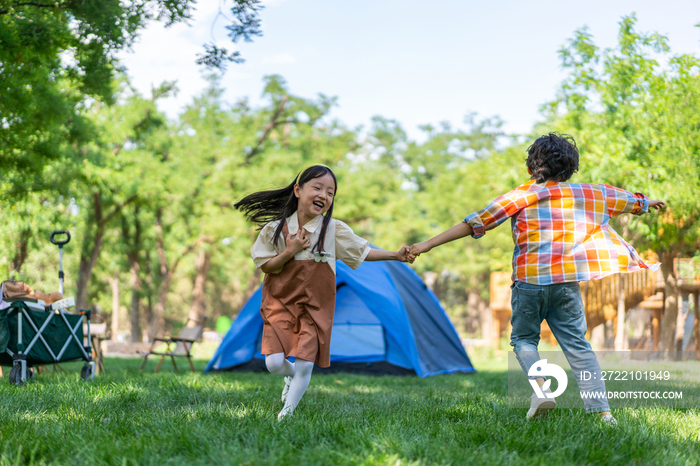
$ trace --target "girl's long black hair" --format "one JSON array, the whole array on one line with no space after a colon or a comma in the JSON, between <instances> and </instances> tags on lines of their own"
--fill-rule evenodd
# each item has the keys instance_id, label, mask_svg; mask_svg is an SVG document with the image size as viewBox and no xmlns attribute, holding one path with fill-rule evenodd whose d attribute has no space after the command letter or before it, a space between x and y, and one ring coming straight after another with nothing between
<instances>
[{"instance_id":1,"label":"girl's long black hair","mask_svg":"<svg viewBox=\"0 0 700 466\"><path fill-rule=\"evenodd\" d=\"M260 229L270 222L279 220L273 239L273 244L276 242L283 229L286 219L298 210L298 199L294 193L294 187L297 182L301 186L311 180L330 174L335 182L335 192L337 192L337 180L335 174L328 168L324 166L311 166L298 175L288 186L278 189L253 193L245 197L236 203L234 207L245 214L247 219L257 224ZM323 219L322 227L317 244L310 251L322 252L328 225L332 217L334 202L334 198Z\"/></svg>"}]
</instances>

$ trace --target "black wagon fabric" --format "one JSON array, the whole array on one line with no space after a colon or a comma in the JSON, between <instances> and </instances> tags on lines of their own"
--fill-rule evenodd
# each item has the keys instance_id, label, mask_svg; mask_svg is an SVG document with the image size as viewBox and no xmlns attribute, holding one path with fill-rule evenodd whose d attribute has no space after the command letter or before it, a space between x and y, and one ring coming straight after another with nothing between
<instances>
[{"instance_id":1,"label":"black wagon fabric","mask_svg":"<svg viewBox=\"0 0 700 466\"><path fill-rule=\"evenodd\" d=\"M39 338L26 354L29 365L44 364L84 359L83 352L83 326L79 325L75 332L77 341L72 335L62 316L54 313L31 310L21 302L15 302L7 309L3 311L5 315L7 332L9 336L7 347L14 353L18 352L18 327L19 313L24 309L38 331L49 317L51 320L41 333L43 338L53 353L57 356L68 340L69 344L59 360L54 360L43 341ZM38 333L27 321L26 315L22 315L22 341L25 353L29 344ZM83 316L79 315L63 314L71 328L75 327ZM0 365L12 365L12 357L4 352L0 356ZM0 343L2 343L3 329L3 316L0 314Z\"/></svg>"},{"instance_id":2,"label":"black wagon fabric","mask_svg":"<svg viewBox=\"0 0 700 466\"><path fill-rule=\"evenodd\" d=\"M10 339L10 332L8 326L8 312L9 308L4 310L0 311L0 353L5 353L8 344Z\"/></svg>"}]
</instances>

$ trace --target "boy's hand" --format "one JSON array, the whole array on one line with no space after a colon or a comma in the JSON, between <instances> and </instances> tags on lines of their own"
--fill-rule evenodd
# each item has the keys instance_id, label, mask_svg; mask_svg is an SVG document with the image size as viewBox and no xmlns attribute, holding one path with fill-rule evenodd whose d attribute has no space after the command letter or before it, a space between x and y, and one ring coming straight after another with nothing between
<instances>
[{"instance_id":1,"label":"boy's hand","mask_svg":"<svg viewBox=\"0 0 700 466\"><path fill-rule=\"evenodd\" d=\"M653 208L656 210L658 210L665 207L666 205L664 201L658 200L650 200L649 203L649 207L650 209Z\"/></svg>"},{"instance_id":2,"label":"boy's hand","mask_svg":"<svg viewBox=\"0 0 700 466\"><path fill-rule=\"evenodd\" d=\"M406 262L413 263L415 259L415 256L411 256L409 252L409 248L408 246L404 246L398 251L398 255L397 260L401 262Z\"/></svg>"},{"instance_id":3,"label":"boy's hand","mask_svg":"<svg viewBox=\"0 0 700 466\"><path fill-rule=\"evenodd\" d=\"M422 253L431 251L430 250L430 249L426 242L422 242L420 243L416 243L410 247L409 251L409 255L413 257L414 261L417 256L418 256Z\"/></svg>"},{"instance_id":4,"label":"boy's hand","mask_svg":"<svg viewBox=\"0 0 700 466\"><path fill-rule=\"evenodd\" d=\"M300 251L309 247L311 242L306 235L306 231L302 228L300 228L296 235L288 234L286 238L286 248L293 254L291 255L295 255Z\"/></svg>"}]
</instances>

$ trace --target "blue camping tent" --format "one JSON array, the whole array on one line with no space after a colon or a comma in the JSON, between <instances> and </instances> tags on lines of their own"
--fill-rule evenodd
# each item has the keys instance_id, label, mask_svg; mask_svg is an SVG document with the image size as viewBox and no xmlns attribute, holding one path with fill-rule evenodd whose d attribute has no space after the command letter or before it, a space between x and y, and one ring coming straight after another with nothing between
<instances>
[{"instance_id":1,"label":"blue camping tent","mask_svg":"<svg viewBox=\"0 0 700 466\"><path fill-rule=\"evenodd\" d=\"M366 262L354 271L338 260L337 264L337 297L331 341L331 370L367 368L371 372L398 373L414 373L422 377L443 373L475 371L460 341L455 329L435 296L412 269L399 262ZM205 370L258 369L264 368L264 357L260 353L263 322L260 313L262 292L259 288L242 309Z\"/></svg>"}]
</instances>

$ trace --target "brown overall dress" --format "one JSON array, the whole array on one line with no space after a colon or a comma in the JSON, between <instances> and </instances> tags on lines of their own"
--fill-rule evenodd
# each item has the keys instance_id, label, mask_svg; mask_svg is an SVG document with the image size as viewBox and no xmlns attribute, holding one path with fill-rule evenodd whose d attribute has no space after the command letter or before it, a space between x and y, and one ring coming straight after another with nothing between
<instances>
[{"instance_id":1,"label":"brown overall dress","mask_svg":"<svg viewBox=\"0 0 700 466\"><path fill-rule=\"evenodd\" d=\"M290 259L279 274L266 274L263 283L261 313L264 322L261 353L266 355L284 352L286 358L292 356L313 362L321 367L330 367L330 343L336 296L336 276L328 262L317 262L313 260L300 260ZM286 238L288 231L286 221L282 230Z\"/></svg>"}]
</instances>

